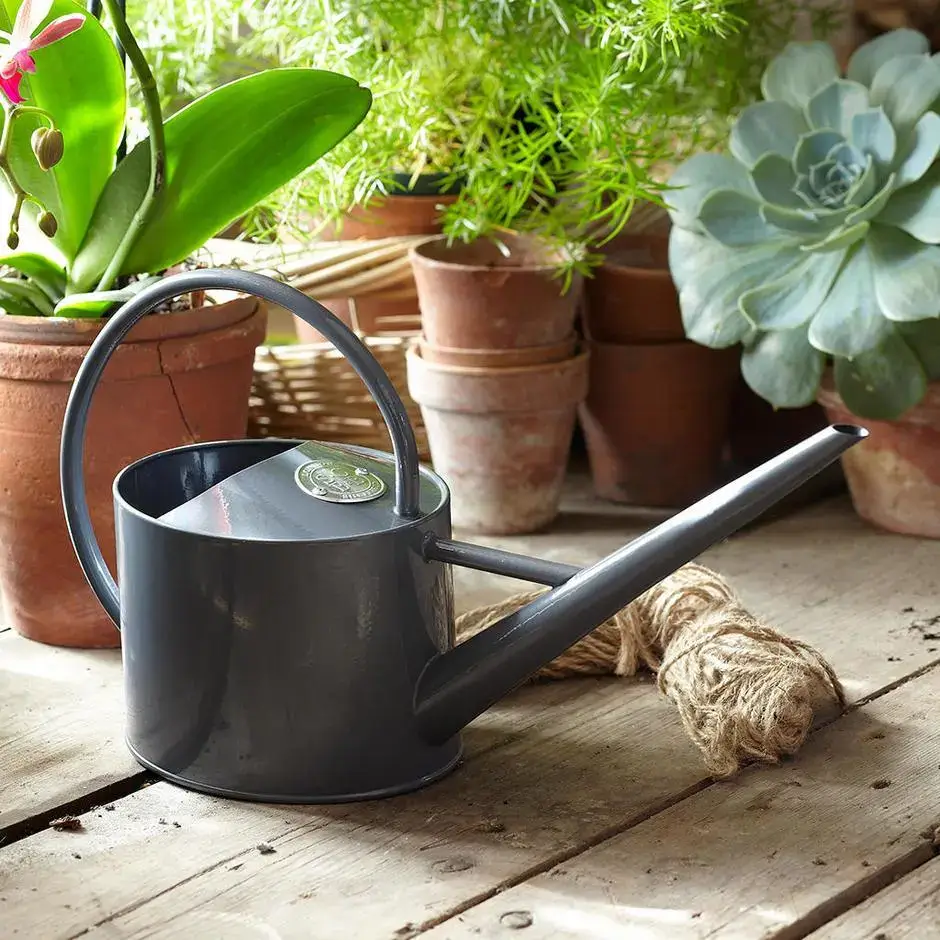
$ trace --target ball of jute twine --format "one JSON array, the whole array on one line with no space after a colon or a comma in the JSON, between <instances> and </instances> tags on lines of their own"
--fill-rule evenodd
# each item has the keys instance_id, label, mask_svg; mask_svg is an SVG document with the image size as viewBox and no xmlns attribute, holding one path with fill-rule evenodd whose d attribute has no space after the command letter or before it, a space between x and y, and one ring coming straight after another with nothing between
<instances>
[{"instance_id":1,"label":"ball of jute twine","mask_svg":"<svg viewBox=\"0 0 940 940\"><path fill-rule=\"evenodd\" d=\"M774 763L798 750L812 726L815 707L824 699L834 699L842 710L847 703L838 677L819 652L806 643L786 636L759 621L747 611L725 578L700 564L687 564L645 593L531 677L535 679L560 679L575 676L601 675L632 676L644 667L656 673L659 690L676 705L684 728L701 752L710 774L727 778L752 760ZM512 596L500 603L470 610L457 618L458 643L544 593L541 589Z\"/></svg>"}]
</instances>

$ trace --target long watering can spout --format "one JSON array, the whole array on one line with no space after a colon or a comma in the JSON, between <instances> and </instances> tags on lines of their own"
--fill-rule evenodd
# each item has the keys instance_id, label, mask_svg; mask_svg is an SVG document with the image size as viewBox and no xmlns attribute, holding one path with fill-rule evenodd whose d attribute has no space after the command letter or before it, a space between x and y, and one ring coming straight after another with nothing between
<instances>
[{"instance_id":1,"label":"long watering can spout","mask_svg":"<svg viewBox=\"0 0 940 940\"><path fill-rule=\"evenodd\" d=\"M453 543L430 550L434 557L560 585L485 630L432 660L424 671L416 693L416 713L423 736L431 742L443 742L541 668L652 587L712 546L746 525L839 458L841 454L868 436L867 430L853 425L831 425L697 502L594 565L583 570Z\"/></svg>"}]
</instances>

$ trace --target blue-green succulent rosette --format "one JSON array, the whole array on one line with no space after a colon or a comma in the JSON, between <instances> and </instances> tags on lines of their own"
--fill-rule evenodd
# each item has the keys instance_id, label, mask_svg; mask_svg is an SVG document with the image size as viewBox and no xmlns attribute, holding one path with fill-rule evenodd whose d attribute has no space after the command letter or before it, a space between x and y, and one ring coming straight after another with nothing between
<instances>
[{"instance_id":1,"label":"blue-green succulent rosette","mask_svg":"<svg viewBox=\"0 0 940 940\"><path fill-rule=\"evenodd\" d=\"M814 402L827 362L832 364L836 388L850 410L862 418L895 419L921 400L928 381L940 378L940 113L940 57L930 56L927 38L918 32L902 28L857 48L842 77L832 47L822 42L791 43L768 67L762 78L763 100L743 110L732 129L728 153L698 153L675 170L666 197L672 221L669 265L679 296L686 334L692 340L715 349L742 344L741 372L751 389L777 407L800 407Z\"/></svg>"}]
</instances>

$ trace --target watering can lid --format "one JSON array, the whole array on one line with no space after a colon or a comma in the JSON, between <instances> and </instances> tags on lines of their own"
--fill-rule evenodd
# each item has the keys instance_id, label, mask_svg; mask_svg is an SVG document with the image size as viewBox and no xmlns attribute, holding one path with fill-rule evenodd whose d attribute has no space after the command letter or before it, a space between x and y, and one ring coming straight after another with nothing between
<instances>
[{"instance_id":1,"label":"watering can lid","mask_svg":"<svg viewBox=\"0 0 940 940\"><path fill-rule=\"evenodd\" d=\"M229 476L195 497L159 517L166 524L195 534L242 540L330 541L380 533L410 523L395 513L395 460L392 455L345 445L305 442ZM446 491L436 476L422 468L420 474L420 508L422 516L436 511L446 499Z\"/></svg>"}]
</instances>

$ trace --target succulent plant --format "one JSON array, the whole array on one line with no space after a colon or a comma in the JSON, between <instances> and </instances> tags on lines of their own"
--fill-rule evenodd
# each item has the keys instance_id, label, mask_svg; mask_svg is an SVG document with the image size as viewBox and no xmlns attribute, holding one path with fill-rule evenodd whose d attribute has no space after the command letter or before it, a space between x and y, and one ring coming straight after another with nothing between
<instances>
[{"instance_id":1,"label":"succulent plant","mask_svg":"<svg viewBox=\"0 0 940 940\"><path fill-rule=\"evenodd\" d=\"M691 340L717 349L742 344L741 371L749 387L776 407L800 407L814 401L827 363L831 363L837 390L850 410L860 417L893 420L921 400L929 381L940 377L940 116L940 57L931 57L926 36L900 28L856 49L842 77L832 47L820 41L790 43L763 72L762 99L743 110L732 127L727 153L698 153L675 169L666 198L672 221L669 264L679 295L685 330Z\"/></svg>"}]
</instances>

